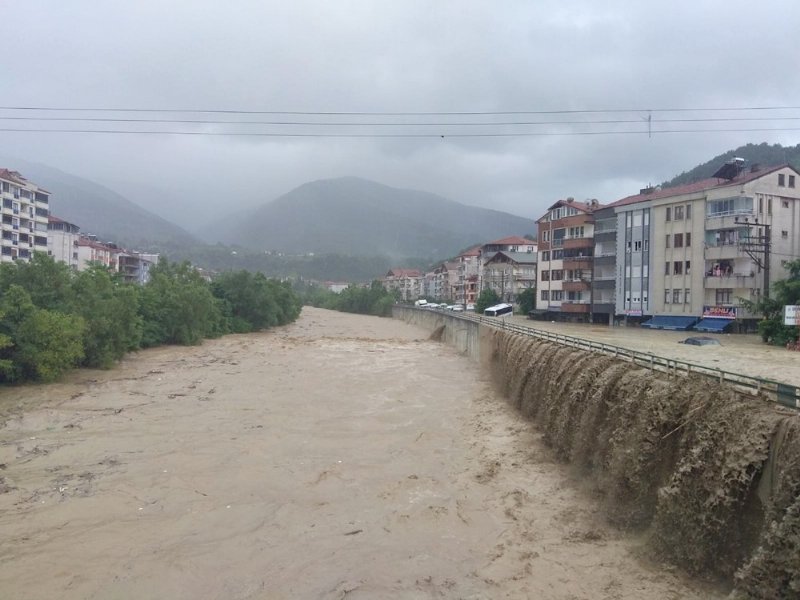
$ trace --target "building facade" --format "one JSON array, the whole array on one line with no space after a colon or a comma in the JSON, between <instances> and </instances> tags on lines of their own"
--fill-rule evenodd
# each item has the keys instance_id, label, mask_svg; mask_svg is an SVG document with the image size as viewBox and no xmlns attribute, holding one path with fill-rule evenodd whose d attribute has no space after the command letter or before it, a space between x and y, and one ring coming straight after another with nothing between
<instances>
[{"instance_id":1,"label":"building facade","mask_svg":"<svg viewBox=\"0 0 800 600\"><path fill-rule=\"evenodd\" d=\"M386 275L382 280L383 287L391 292L398 291L401 300L405 302L413 302L420 298L422 291L423 276L419 270L413 269L395 268L389 270Z\"/></svg>"},{"instance_id":2,"label":"building facade","mask_svg":"<svg viewBox=\"0 0 800 600\"><path fill-rule=\"evenodd\" d=\"M78 270L79 265L77 243L80 237L80 228L76 225L54 216L50 215L48 221L48 253L56 261L65 263L75 270Z\"/></svg>"},{"instance_id":3,"label":"building facade","mask_svg":"<svg viewBox=\"0 0 800 600\"><path fill-rule=\"evenodd\" d=\"M519 294L528 289L535 289L537 273L537 254L533 252L514 252L498 251L484 265L484 275L485 289L491 289L496 293L501 302L508 303L518 302Z\"/></svg>"},{"instance_id":4,"label":"building facade","mask_svg":"<svg viewBox=\"0 0 800 600\"><path fill-rule=\"evenodd\" d=\"M552 205L544 216L537 220L539 231L538 274L536 311L544 313L552 313L567 320L590 321L592 312L592 282L594 247L594 213L604 207L595 200L580 203L569 197Z\"/></svg>"},{"instance_id":5,"label":"building facade","mask_svg":"<svg viewBox=\"0 0 800 600\"><path fill-rule=\"evenodd\" d=\"M0 168L0 234L0 262L7 262L21 260L29 261L35 251L48 252L48 222L50 193L27 180L17 172Z\"/></svg>"},{"instance_id":6,"label":"building facade","mask_svg":"<svg viewBox=\"0 0 800 600\"><path fill-rule=\"evenodd\" d=\"M718 171L718 176L694 183L667 189L645 189L612 205L617 213L617 261L621 268L615 289L617 315L624 317L657 317L685 322L687 318L725 319L738 322L742 328L753 328L756 316L747 312L742 300L758 300L774 281L784 277L783 264L800 256L800 173L788 165L766 169L755 166L745 169L742 161L732 161Z\"/></svg>"}]
</instances>

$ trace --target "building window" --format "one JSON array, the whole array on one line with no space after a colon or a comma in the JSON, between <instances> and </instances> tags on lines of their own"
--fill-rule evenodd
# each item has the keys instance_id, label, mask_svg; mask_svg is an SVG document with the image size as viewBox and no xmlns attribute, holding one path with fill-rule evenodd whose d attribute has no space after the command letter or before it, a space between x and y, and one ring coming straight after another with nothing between
<instances>
[{"instance_id":1,"label":"building window","mask_svg":"<svg viewBox=\"0 0 800 600\"><path fill-rule=\"evenodd\" d=\"M666 248L670 248L671 246L671 238L670 234L667 234L665 240L665 246Z\"/></svg>"},{"instance_id":2,"label":"building window","mask_svg":"<svg viewBox=\"0 0 800 600\"><path fill-rule=\"evenodd\" d=\"M541 273L541 280L544 281L549 281L550 279L550 271L548 270L543 270Z\"/></svg>"},{"instance_id":3,"label":"building window","mask_svg":"<svg viewBox=\"0 0 800 600\"><path fill-rule=\"evenodd\" d=\"M643 222L644 226L648 226L649 224L649 209L647 209L643 211Z\"/></svg>"},{"instance_id":4,"label":"building window","mask_svg":"<svg viewBox=\"0 0 800 600\"><path fill-rule=\"evenodd\" d=\"M643 245L644 251L649 251L649 239L646 239L643 241Z\"/></svg>"},{"instance_id":5,"label":"building window","mask_svg":"<svg viewBox=\"0 0 800 600\"><path fill-rule=\"evenodd\" d=\"M671 290L669 289L665 289L665 304L670 304L671 300Z\"/></svg>"},{"instance_id":6,"label":"building window","mask_svg":"<svg viewBox=\"0 0 800 600\"><path fill-rule=\"evenodd\" d=\"M716 305L731 304L732 302L733 289L716 289Z\"/></svg>"},{"instance_id":7,"label":"building window","mask_svg":"<svg viewBox=\"0 0 800 600\"><path fill-rule=\"evenodd\" d=\"M544 301L549 301L549 290L542 290L541 293L541 300Z\"/></svg>"},{"instance_id":8,"label":"building window","mask_svg":"<svg viewBox=\"0 0 800 600\"><path fill-rule=\"evenodd\" d=\"M783 230L782 229L781 234L782 239L788 239L788 232L787 230Z\"/></svg>"},{"instance_id":9,"label":"building window","mask_svg":"<svg viewBox=\"0 0 800 600\"><path fill-rule=\"evenodd\" d=\"M784 200L783 202L782 200L782 207L785 208L789 208L789 204L788 200Z\"/></svg>"},{"instance_id":10,"label":"building window","mask_svg":"<svg viewBox=\"0 0 800 600\"><path fill-rule=\"evenodd\" d=\"M681 275L683 271L683 262L681 261L675 261L673 265L673 274L676 275Z\"/></svg>"},{"instance_id":11,"label":"building window","mask_svg":"<svg viewBox=\"0 0 800 600\"><path fill-rule=\"evenodd\" d=\"M674 220L683 220L683 206L677 206L675 207L674 208Z\"/></svg>"},{"instance_id":12,"label":"building window","mask_svg":"<svg viewBox=\"0 0 800 600\"><path fill-rule=\"evenodd\" d=\"M759 197L759 208L758 210L759 214L763 214L763 197Z\"/></svg>"},{"instance_id":13,"label":"building window","mask_svg":"<svg viewBox=\"0 0 800 600\"><path fill-rule=\"evenodd\" d=\"M542 261L545 262L549 262L550 260L550 251L543 251L542 254Z\"/></svg>"},{"instance_id":14,"label":"building window","mask_svg":"<svg viewBox=\"0 0 800 600\"><path fill-rule=\"evenodd\" d=\"M671 217L672 211L671 207L667 207L666 210L666 214L665 219L666 221L670 221L672 220Z\"/></svg>"},{"instance_id":15,"label":"building window","mask_svg":"<svg viewBox=\"0 0 800 600\"><path fill-rule=\"evenodd\" d=\"M670 268L670 264L672 264L668 261L666 262L665 263L665 275L670 275L671 271Z\"/></svg>"},{"instance_id":16,"label":"building window","mask_svg":"<svg viewBox=\"0 0 800 600\"><path fill-rule=\"evenodd\" d=\"M673 295L672 302L675 304L681 304L682 302L682 290L680 289L674 289L673 291Z\"/></svg>"},{"instance_id":17,"label":"building window","mask_svg":"<svg viewBox=\"0 0 800 600\"><path fill-rule=\"evenodd\" d=\"M627 241L626 244L626 252L629 253L631 252L631 241Z\"/></svg>"},{"instance_id":18,"label":"building window","mask_svg":"<svg viewBox=\"0 0 800 600\"><path fill-rule=\"evenodd\" d=\"M688 233L688 231L685 235L685 246L687 247L691 247L691 233Z\"/></svg>"},{"instance_id":19,"label":"building window","mask_svg":"<svg viewBox=\"0 0 800 600\"><path fill-rule=\"evenodd\" d=\"M772 197L768 198L767 209L768 215L772 215Z\"/></svg>"},{"instance_id":20,"label":"building window","mask_svg":"<svg viewBox=\"0 0 800 600\"><path fill-rule=\"evenodd\" d=\"M685 206L685 216L686 220L690 220L691 218L691 204Z\"/></svg>"},{"instance_id":21,"label":"building window","mask_svg":"<svg viewBox=\"0 0 800 600\"><path fill-rule=\"evenodd\" d=\"M793 188L795 187L795 175L789 175L788 178L788 187Z\"/></svg>"},{"instance_id":22,"label":"building window","mask_svg":"<svg viewBox=\"0 0 800 600\"><path fill-rule=\"evenodd\" d=\"M785 187L785 175L783 174L778 174L778 186Z\"/></svg>"},{"instance_id":23,"label":"building window","mask_svg":"<svg viewBox=\"0 0 800 600\"><path fill-rule=\"evenodd\" d=\"M684 291L684 303L687 304L691 304L691 292L690 288L686 288Z\"/></svg>"},{"instance_id":24,"label":"building window","mask_svg":"<svg viewBox=\"0 0 800 600\"><path fill-rule=\"evenodd\" d=\"M563 279L563 271L561 270L552 270L551 275L551 279L554 281L559 281Z\"/></svg>"},{"instance_id":25,"label":"building window","mask_svg":"<svg viewBox=\"0 0 800 600\"><path fill-rule=\"evenodd\" d=\"M691 261L686 261L685 264L685 268L684 272L686 275L690 275L691 273Z\"/></svg>"},{"instance_id":26,"label":"building window","mask_svg":"<svg viewBox=\"0 0 800 600\"><path fill-rule=\"evenodd\" d=\"M637 252L641 252L642 248L642 241L640 240L634 242L634 251Z\"/></svg>"},{"instance_id":27,"label":"building window","mask_svg":"<svg viewBox=\"0 0 800 600\"><path fill-rule=\"evenodd\" d=\"M551 294L551 300L555 301L559 301L563 300L563 291L559 290L553 290Z\"/></svg>"},{"instance_id":28,"label":"building window","mask_svg":"<svg viewBox=\"0 0 800 600\"><path fill-rule=\"evenodd\" d=\"M683 234L677 233L679 234L674 234L674 248L682 248L683 246Z\"/></svg>"},{"instance_id":29,"label":"building window","mask_svg":"<svg viewBox=\"0 0 800 600\"><path fill-rule=\"evenodd\" d=\"M549 242L550 238L550 232L548 231L543 231L542 234L542 241L545 242Z\"/></svg>"}]
</instances>

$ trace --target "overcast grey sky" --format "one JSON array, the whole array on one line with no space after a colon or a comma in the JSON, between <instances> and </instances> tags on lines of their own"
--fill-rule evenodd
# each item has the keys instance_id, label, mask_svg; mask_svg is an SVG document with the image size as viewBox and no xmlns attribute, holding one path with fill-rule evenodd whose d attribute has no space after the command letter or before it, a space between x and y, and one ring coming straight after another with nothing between
<instances>
[{"instance_id":1,"label":"overcast grey sky","mask_svg":"<svg viewBox=\"0 0 800 600\"><path fill-rule=\"evenodd\" d=\"M799 50L800 2L701 1L697 2L397 0L323 1L168 0L5 0L0 7L4 31L0 59L0 106L15 106L335 112L475 112L800 106ZM552 201L569 196L612 201L666 179L717 154L748 142L798 144L800 120L693 123L658 123L667 118L800 117L800 110L735 113L652 113L653 129L768 128L778 131L647 134L646 113L395 117L233 116L199 114L23 113L27 116L204 119L430 122L575 120L631 120L635 123L436 127L229 126L217 125L0 121L4 128L146 129L203 132L276 132L421 133L446 134L444 138L316 138L26 133L0 132L0 154L18 156L103 182L136 182L167 190L170 207L194 205L189 221L203 221L220 209L265 202L307 181L354 174L390 185L428 190L455 200L537 218ZM641 130L643 134L452 138L451 133L490 133L604 131ZM22 116L23 112L4 110L0 116Z\"/></svg>"}]
</instances>

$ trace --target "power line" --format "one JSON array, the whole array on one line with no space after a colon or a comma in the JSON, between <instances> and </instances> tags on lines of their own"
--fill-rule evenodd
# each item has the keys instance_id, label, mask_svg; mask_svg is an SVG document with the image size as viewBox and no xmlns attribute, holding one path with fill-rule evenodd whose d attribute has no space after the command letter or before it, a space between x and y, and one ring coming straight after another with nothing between
<instances>
[{"instance_id":1,"label":"power line","mask_svg":"<svg viewBox=\"0 0 800 600\"><path fill-rule=\"evenodd\" d=\"M53 128L43 129L0 128L0 132L56 133L153 135L181 135L185 136L238 137L297 138L466 138L489 138L557 136L642 135L649 135L647 130L549 132L480 133L366 133L362 134L340 133L299 133L277 132L204 132L200 131L152 130L68 129L57 129ZM722 133L763 132L777 132L800 131L800 127L795 128L744 128L690 129L655 129L649 133L656 134Z\"/></svg>"},{"instance_id":2,"label":"power line","mask_svg":"<svg viewBox=\"0 0 800 600\"><path fill-rule=\"evenodd\" d=\"M0 106L0 110L27 111L97 112L134 113L192 113L223 114L333 116L461 116L520 115L573 114L657 113L670 112L713 112L797 110L800 106L761 106L713 107L633 108L599 109L571 109L504 111L418 111L395 112L375 111L297 111L221 109L135 108L113 107L69 107L47 106Z\"/></svg>"},{"instance_id":3,"label":"power line","mask_svg":"<svg viewBox=\"0 0 800 600\"><path fill-rule=\"evenodd\" d=\"M640 119L575 120L525 121L440 122L331 122L309 121L243 121L200 119L161 119L127 118L77 117L14 117L0 116L0 120L5 121L77 122L172 124L253 125L326 126L349 127L378 126L404 127L421 126L440 126L444 127L465 126L515 126L625 124L641 123ZM795 121L800 120L800 116L788 117L733 117L719 118L661 119L651 121L647 123L694 123Z\"/></svg>"}]
</instances>

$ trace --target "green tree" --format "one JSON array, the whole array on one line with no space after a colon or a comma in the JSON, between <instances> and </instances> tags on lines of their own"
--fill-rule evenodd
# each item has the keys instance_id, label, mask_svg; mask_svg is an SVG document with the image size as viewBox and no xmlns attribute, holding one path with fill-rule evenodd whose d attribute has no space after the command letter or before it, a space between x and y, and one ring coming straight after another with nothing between
<instances>
[{"instance_id":1,"label":"green tree","mask_svg":"<svg viewBox=\"0 0 800 600\"><path fill-rule=\"evenodd\" d=\"M139 304L139 295L137 289L131 284L125 284L105 267L100 265L95 265L84 271L77 273L71 283L71 312L83 317L87 325L84 336L85 365L92 367L108 368L121 358L128 352L139 348L142 340L142 317L138 314Z\"/></svg>"},{"instance_id":2,"label":"green tree","mask_svg":"<svg viewBox=\"0 0 800 600\"><path fill-rule=\"evenodd\" d=\"M0 265L0 296L12 285L17 285L27 291L34 306L52 310L64 310L69 302L71 290L70 285L72 272L66 264L56 261L45 253L35 252L29 262L23 261L17 261Z\"/></svg>"},{"instance_id":3,"label":"green tree","mask_svg":"<svg viewBox=\"0 0 800 600\"><path fill-rule=\"evenodd\" d=\"M35 307L27 291L14 283L3 294L0 304L0 333L6 344L0 349L3 379L7 381L15 381L24 379L53 380L65 371L77 365L83 356L83 338L85 323L80 317Z\"/></svg>"},{"instance_id":4,"label":"green tree","mask_svg":"<svg viewBox=\"0 0 800 600\"><path fill-rule=\"evenodd\" d=\"M475 304L475 313L481 315L486 308L498 304L500 300L496 292L490 288L486 288L480 292Z\"/></svg>"},{"instance_id":5,"label":"green tree","mask_svg":"<svg viewBox=\"0 0 800 600\"><path fill-rule=\"evenodd\" d=\"M536 296L536 288L527 288L520 293L517 298L520 313L526 315L535 308Z\"/></svg>"},{"instance_id":6,"label":"green tree","mask_svg":"<svg viewBox=\"0 0 800 600\"><path fill-rule=\"evenodd\" d=\"M785 305L800 305L800 259L789 262L786 266L788 277L778 281L772 286L772 293L770 298L762 298L757 302L743 301L746 308L757 314L761 314L763 318L758 325L758 329L763 341L775 345L784 346L788 343L798 341L798 326L787 326L783 324L783 313Z\"/></svg>"},{"instance_id":7,"label":"green tree","mask_svg":"<svg viewBox=\"0 0 800 600\"><path fill-rule=\"evenodd\" d=\"M174 265L163 258L150 271L150 280L142 289L140 295L140 314L143 320L142 345L176 344L189 345L197 344L207 337L215 337L227 332L227 325L223 313L222 303L212 295L209 284L186 262Z\"/></svg>"}]
</instances>

